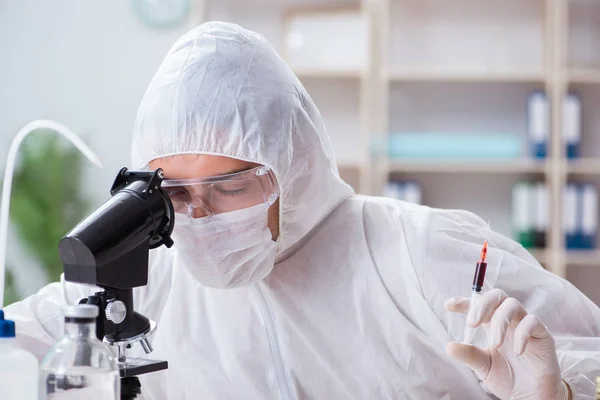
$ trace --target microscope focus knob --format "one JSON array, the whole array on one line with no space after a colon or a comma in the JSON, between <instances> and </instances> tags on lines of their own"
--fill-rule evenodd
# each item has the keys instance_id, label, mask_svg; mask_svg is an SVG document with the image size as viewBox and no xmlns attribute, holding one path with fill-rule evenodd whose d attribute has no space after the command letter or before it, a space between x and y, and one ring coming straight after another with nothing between
<instances>
[{"instance_id":1,"label":"microscope focus knob","mask_svg":"<svg viewBox=\"0 0 600 400\"><path fill-rule=\"evenodd\" d=\"M105 314L107 319L115 324L120 324L125 320L127 311L125 304L121 300L116 300L108 303L105 310Z\"/></svg>"}]
</instances>

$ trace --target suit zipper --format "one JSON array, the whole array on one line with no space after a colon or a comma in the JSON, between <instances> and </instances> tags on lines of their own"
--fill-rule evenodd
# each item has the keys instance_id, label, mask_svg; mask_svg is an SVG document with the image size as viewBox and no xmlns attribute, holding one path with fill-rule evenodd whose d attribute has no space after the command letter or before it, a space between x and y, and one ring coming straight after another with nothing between
<instances>
[{"instance_id":1,"label":"suit zipper","mask_svg":"<svg viewBox=\"0 0 600 400\"><path fill-rule=\"evenodd\" d=\"M260 307L265 323L270 349L275 368L277 379L281 394L283 400L293 400L295 399L285 372L283 360L282 359L274 323L264 295L260 288L256 286L257 291L260 299Z\"/></svg>"}]
</instances>

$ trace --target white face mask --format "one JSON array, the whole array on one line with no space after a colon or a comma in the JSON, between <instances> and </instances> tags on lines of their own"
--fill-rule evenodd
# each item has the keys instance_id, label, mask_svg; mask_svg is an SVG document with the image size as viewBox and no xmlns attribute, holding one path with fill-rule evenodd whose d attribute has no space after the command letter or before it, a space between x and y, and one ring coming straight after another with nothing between
<instances>
[{"instance_id":1,"label":"white face mask","mask_svg":"<svg viewBox=\"0 0 600 400\"><path fill-rule=\"evenodd\" d=\"M273 270L276 253L276 243L272 239L272 235L268 227L268 214L264 204L249 208L208 217L195 219L177 215L173 236L179 259L200 284L208 287L219 288L234 288L255 283L265 278Z\"/></svg>"}]
</instances>

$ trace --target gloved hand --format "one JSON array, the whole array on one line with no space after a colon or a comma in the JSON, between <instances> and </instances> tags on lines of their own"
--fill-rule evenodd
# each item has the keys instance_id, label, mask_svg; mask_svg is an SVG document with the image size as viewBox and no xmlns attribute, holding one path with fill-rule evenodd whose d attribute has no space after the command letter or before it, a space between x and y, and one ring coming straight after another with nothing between
<instances>
[{"instance_id":1,"label":"gloved hand","mask_svg":"<svg viewBox=\"0 0 600 400\"><path fill-rule=\"evenodd\" d=\"M467 313L467 324L473 327L483 326L487 334L488 346L484 349L456 342L449 343L446 348L447 353L454 358L467 364L484 383L493 394L501 399L528 399L561 400L572 399L570 389L561 378L561 372L557 357L554 340L544 324L534 315L529 314L518 300L508 297L502 290L494 289L478 297L471 308L468 298L455 298L447 300L445 304L447 310L451 312Z\"/></svg>"}]
</instances>

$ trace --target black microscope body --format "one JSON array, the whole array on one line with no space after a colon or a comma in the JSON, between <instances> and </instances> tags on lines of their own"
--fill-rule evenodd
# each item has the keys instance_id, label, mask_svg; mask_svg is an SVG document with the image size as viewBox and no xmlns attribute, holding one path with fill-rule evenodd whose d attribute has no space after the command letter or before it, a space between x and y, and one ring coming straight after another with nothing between
<instances>
[{"instance_id":1,"label":"black microscope body","mask_svg":"<svg viewBox=\"0 0 600 400\"><path fill-rule=\"evenodd\" d=\"M148 271L149 251L162 245L170 247L174 244L171 238L175 220L173 206L168 196L161 186L164 175L162 170L150 171L130 171L124 168L118 173L110 192L112 197L70 231L59 243L59 254L63 263L65 281L95 285L103 289L79 302L97 305L99 309L96 326L98 338L108 344L117 347L121 380L121 399L132 400L142 391L137 375L168 369L168 362L136 358L127 358L126 352L138 341L147 354L153 350L147 338L156 330L156 324L134 310L133 297L133 288L148 285Z\"/></svg>"}]
</instances>

